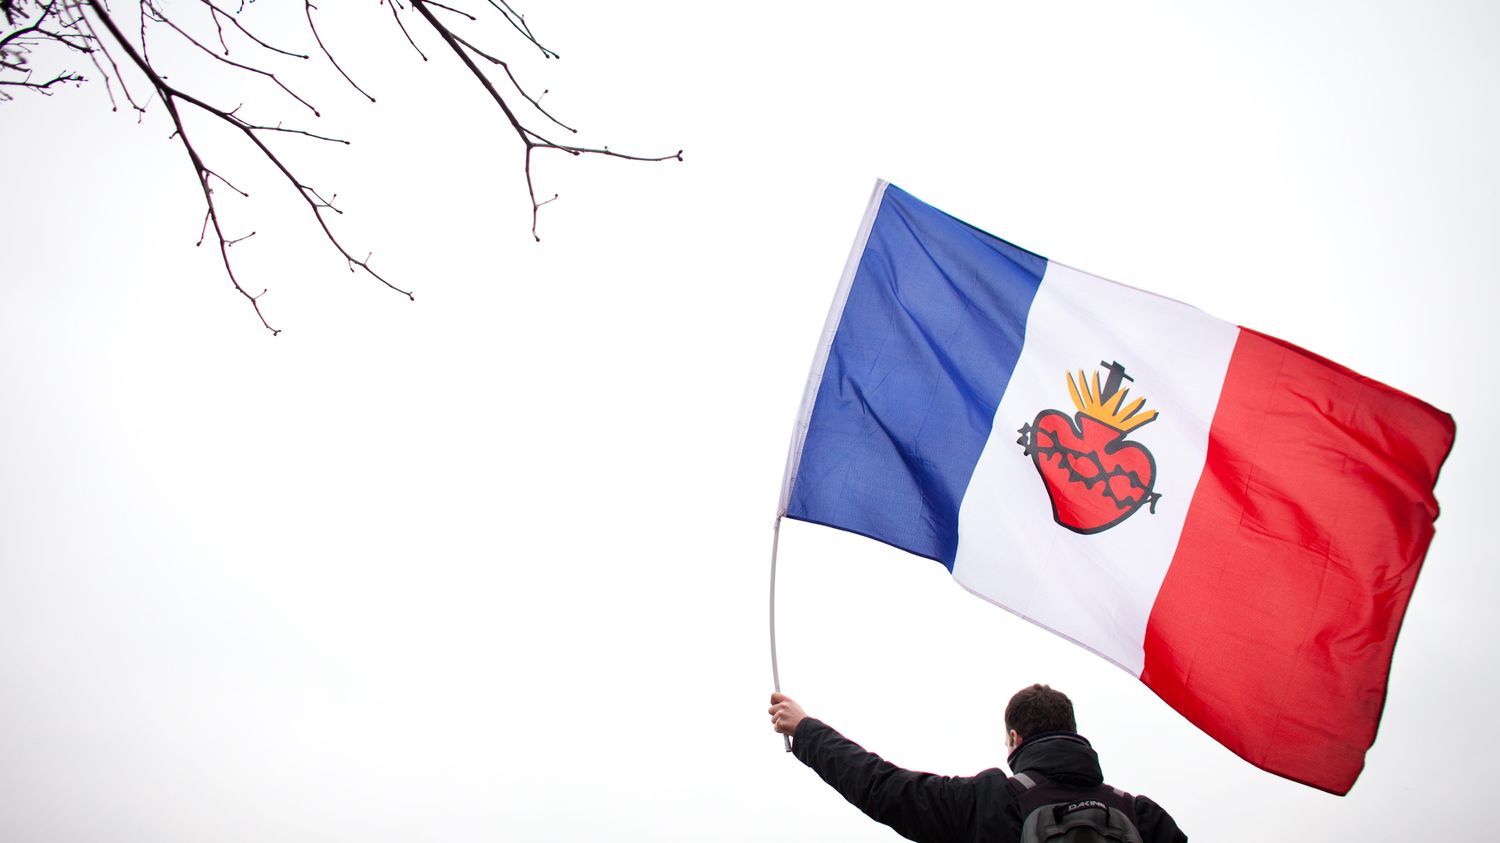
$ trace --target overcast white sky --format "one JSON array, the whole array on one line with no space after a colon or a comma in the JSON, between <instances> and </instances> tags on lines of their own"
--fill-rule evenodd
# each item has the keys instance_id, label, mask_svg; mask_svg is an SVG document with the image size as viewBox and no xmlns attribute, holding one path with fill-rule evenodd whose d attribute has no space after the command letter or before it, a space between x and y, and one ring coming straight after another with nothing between
<instances>
[{"instance_id":1,"label":"overcast white sky","mask_svg":"<svg viewBox=\"0 0 1500 843\"><path fill-rule=\"evenodd\" d=\"M1342 800L1255 770L1196 730L1126 673L963 592L940 566L851 535L792 522L783 527L779 616L783 685L813 713L904 766L965 775L1003 762L1001 708L1014 689L1041 680L1068 691L1113 783L1158 798L1196 840L1452 837L1465 813L1427 808L1487 796L1497 731L1500 556L1488 525L1496 429L1494 320L1500 248L1500 13L1489 3L1168 3L727 4L567 0L522 7L561 62L534 59L500 20L480 30L586 139L637 152L687 151L681 165L539 157L542 244L532 242L518 146L499 114L430 37L423 64L373 2L322 12L324 37L378 104L362 101L322 65L298 76L325 116L307 124L355 140L350 148L283 144L346 209L337 231L418 300L347 272L271 172L204 127L204 145L253 199L229 204L240 271L282 334L271 338L197 239L202 198L159 106L139 126L93 87L0 104L0 839L24 841L509 840L893 840L786 754L767 724L766 576L771 526L789 434L819 330L874 178L885 177L932 204L1039 253L1303 345L1452 412L1459 438L1437 489L1444 512L1396 650L1384 722L1360 783ZM245 13L283 41L311 46L294 8L258 2ZM295 115L271 88L248 84L222 104Z\"/></svg>"}]
</instances>

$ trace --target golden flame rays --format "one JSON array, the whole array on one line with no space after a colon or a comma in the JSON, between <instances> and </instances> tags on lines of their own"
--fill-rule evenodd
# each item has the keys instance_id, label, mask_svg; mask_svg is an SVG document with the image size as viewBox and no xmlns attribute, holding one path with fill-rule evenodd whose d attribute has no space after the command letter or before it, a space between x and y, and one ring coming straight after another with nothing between
<instances>
[{"instance_id":1,"label":"golden flame rays","mask_svg":"<svg viewBox=\"0 0 1500 843\"><path fill-rule=\"evenodd\" d=\"M1087 412L1087 406L1094 403L1092 394L1088 389L1087 379L1083 371L1079 370L1079 376L1076 384L1072 372L1067 373L1067 378L1070 395L1075 406L1080 412ZM1078 382L1083 385L1082 393L1085 397L1081 397Z\"/></svg>"},{"instance_id":2,"label":"golden flame rays","mask_svg":"<svg viewBox=\"0 0 1500 843\"><path fill-rule=\"evenodd\" d=\"M1069 393L1075 407L1083 414L1124 432L1130 431L1155 419L1159 413L1155 409L1141 414L1145 401L1145 397L1138 397L1122 410L1121 406L1129 392L1129 388L1120 390L1102 402L1099 397L1102 393L1098 371L1094 373L1091 384L1084 371L1080 369L1076 381L1071 371L1067 375Z\"/></svg>"}]
</instances>

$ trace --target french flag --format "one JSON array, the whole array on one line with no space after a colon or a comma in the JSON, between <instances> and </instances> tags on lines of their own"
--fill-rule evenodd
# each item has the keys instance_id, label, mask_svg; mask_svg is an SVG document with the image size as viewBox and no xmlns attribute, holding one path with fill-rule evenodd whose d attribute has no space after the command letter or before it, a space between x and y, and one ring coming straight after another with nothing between
<instances>
[{"instance_id":1,"label":"french flag","mask_svg":"<svg viewBox=\"0 0 1500 843\"><path fill-rule=\"evenodd\" d=\"M1439 514L1433 486L1454 439L1454 423L1445 412L1290 344L1215 318L1189 306L1051 262L934 209L881 181L866 212L819 345L792 441L779 514L864 535L944 564L962 587L1107 659L1135 676L1213 738L1262 769L1338 794L1347 793L1361 771L1382 711L1394 643Z\"/></svg>"}]
</instances>

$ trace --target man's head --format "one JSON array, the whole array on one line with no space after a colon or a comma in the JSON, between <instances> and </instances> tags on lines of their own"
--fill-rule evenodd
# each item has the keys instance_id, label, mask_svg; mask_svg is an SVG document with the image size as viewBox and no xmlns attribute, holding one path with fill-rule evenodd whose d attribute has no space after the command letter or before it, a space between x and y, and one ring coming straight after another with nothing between
<instances>
[{"instance_id":1,"label":"man's head","mask_svg":"<svg viewBox=\"0 0 1500 843\"><path fill-rule=\"evenodd\" d=\"M1076 723L1072 704L1068 697L1062 693L1042 684L1035 684L1016 692L1007 705L1004 716L1007 733L1007 748L1012 750L1020 745L1023 740L1037 734L1054 731L1076 731Z\"/></svg>"}]
</instances>

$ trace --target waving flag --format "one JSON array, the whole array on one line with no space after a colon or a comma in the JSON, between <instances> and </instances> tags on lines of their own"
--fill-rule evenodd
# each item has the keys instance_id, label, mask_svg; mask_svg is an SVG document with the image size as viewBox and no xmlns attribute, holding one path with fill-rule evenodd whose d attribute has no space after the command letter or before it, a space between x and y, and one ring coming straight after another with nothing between
<instances>
[{"instance_id":1,"label":"waving flag","mask_svg":"<svg viewBox=\"0 0 1500 843\"><path fill-rule=\"evenodd\" d=\"M852 531L941 562L967 590L1087 648L1131 673L1208 734L1256 766L1327 791L1345 794L1360 773L1383 707L1394 642L1439 513L1432 488L1455 435L1452 417L1414 398L1280 340L1219 320L1191 307L1050 262L942 213L882 181L867 211L820 343L791 447L780 510L787 517Z\"/></svg>"}]
</instances>

